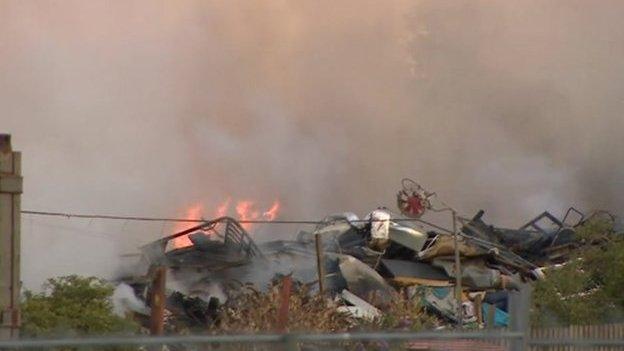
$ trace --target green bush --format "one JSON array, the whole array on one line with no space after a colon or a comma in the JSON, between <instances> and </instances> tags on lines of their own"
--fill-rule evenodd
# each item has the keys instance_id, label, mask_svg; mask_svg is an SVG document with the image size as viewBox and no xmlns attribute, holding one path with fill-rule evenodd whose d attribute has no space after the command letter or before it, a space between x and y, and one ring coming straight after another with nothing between
<instances>
[{"instance_id":1,"label":"green bush","mask_svg":"<svg viewBox=\"0 0 624 351\"><path fill-rule=\"evenodd\" d=\"M108 334L112 333L121 334L137 331L137 325L129 319L117 316L113 312L111 298L114 288L103 280L93 277L82 277L75 275L61 277L49 279L43 286L43 291L37 294L27 290L24 294L22 305L22 335L29 337L48 337L94 335Z\"/></svg>"},{"instance_id":2,"label":"green bush","mask_svg":"<svg viewBox=\"0 0 624 351\"><path fill-rule=\"evenodd\" d=\"M534 326L547 326L581 324L597 324L608 323L622 320L624 308L624 257L624 242L622 234L615 233L612 221L602 218L597 218L586 223L577 230L577 238L584 243L575 253L567 264L560 268L550 270L547 274L545 280L536 283L533 298L533 307L531 317Z\"/></svg>"}]
</instances>

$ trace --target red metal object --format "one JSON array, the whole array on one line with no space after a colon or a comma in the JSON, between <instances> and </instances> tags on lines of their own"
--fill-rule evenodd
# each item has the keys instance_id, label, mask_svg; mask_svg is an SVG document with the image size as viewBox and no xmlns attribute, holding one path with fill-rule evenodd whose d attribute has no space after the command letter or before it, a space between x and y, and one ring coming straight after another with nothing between
<instances>
[{"instance_id":1,"label":"red metal object","mask_svg":"<svg viewBox=\"0 0 624 351\"><path fill-rule=\"evenodd\" d=\"M283 333L286 332L289 314L289 302L291 294L292 282L291 276L284 276L282 283L282 287L280 297L280 305L278 310L277 321L277 332Z\"/></svg>"},{"instance_id":2,"label":"red metal object","mask_svg":"<svg viewBox=\"0 0 624 351\"><path fill-rule=\"evenodd\" d=\"M400 210L402 214L408 217L414 218L418 218L422 216L426 210L428 206L428 201L417 193L412 193L410 194L404 191L403 191L398 194L397 199L397 203Z\"/></svg>"},{"instance_id":3,"label":"red metal object","mask_svg":"<svg viewBox=\"0 0 624 351\"><path fill-rule=\"evenodd\" d=\"M431 208L430 199L436 193L429 193L417 183L410 179L406 178L402 180L402 190L399 191L397 195L397 205L402 214L408 217L415 218L419 218L425 213L427 209Z\"/></svg>"},{"instance_id":4,"label":"red metal object","mask_svg":"<svg viewBox=\"0 0 624 351\"><path fill-rule=\"evenodd\" d=\"M425 209L424 205L423 204L423 200L420 196L416 195L415 195L408 197L407 202L406 211L410 216L415 217L420 216L424 213Z\"/></svg>"}]
</instances>

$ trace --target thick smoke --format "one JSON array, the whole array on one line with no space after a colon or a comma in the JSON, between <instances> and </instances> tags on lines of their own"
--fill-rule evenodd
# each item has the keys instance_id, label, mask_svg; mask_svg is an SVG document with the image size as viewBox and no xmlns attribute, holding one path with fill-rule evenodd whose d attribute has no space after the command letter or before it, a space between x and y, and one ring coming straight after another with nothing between
<instances>
[{"instance_id":1,"label":"thick smoke","mask_svg":"<svg viewBox=\"0 0 624 351\"><path fill-rule=\"evenodd\" d=\"M547 1L357 1L225 1L41 2L5 1L0 4L0 129L13 134L15 147L23 152L26 187L22 207L32 209L163 216L178 216L185 207L201 201L210 209L228 197L255 199L268 206L275 198L283 202L282 218L316 219L332 212L352 211L361 214L382 204L392 208L401 177L415 178L468 216L483 207L490 221L513 226L547 208L558 213L571 204L583 209L606 208L617 211L624 194L620 185L624 122L621 116L624 37L621 1ZM118 255L171 230L170 225L24 218L24 279L27 286L38 284L43 277L70 272L110 274L119 263Z\"/></svg>"}]
</instances>

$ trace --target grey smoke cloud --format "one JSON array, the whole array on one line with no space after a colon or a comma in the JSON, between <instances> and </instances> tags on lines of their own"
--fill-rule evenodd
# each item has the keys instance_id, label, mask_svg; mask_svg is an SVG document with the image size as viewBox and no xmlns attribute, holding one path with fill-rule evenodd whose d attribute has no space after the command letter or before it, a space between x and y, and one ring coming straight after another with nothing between
<instances>
[{"instance_id":1,"label":"grey smoke cloud","mask_svg":"<svg viewBox=\"0 0 624 351\"><path fill-rule=\"evenodd\" d=\"M315 219L334 212L352 211L361 215L380 205L392 206L401 177L414 177L467 215L483 207L489 220L512 226L545 209L557 212L572 204L584 209L605 208L617 211L624 195L619 181L622 177L622 97L624 27L620 25L624 4L605 0L590 3L581 1L393 1L320 1L282 2L229 1L37 2L7 1L0 3L0 126L14 135L14 147L23 151L26 186L22 207L32 209L165 216L181 215L181 210L197 201L212 209L227 198L252 198L267 206L276 198L283 202L282 218ZM24 281L31 287L47 276L69 272L114 274L118 255L173 229L170 225L25 218L24 228Z\"/></svg>"}]
</instances>

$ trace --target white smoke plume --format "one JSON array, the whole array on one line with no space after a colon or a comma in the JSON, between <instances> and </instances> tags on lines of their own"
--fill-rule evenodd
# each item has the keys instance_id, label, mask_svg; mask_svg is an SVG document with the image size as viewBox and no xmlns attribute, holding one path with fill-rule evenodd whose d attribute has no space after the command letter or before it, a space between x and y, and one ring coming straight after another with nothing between
<instances>
[{"instance_id":1,"label":"white smoke plume","mask_svg":"<svg viewBox=\"0 0 624 351\"><path fill-rule=\"evenodd\" d=\"M624 27L620 25L624 7L620 1L410 1L67 1L9 1L0 2L0 130L13 134L14 147L22 151L25 180L24 209L164 216L175 216L190 203L203 202L209 209L228 197L251 198L269 204L276 198L283 202L282 218L316 219L333 212L353 211L361 215L380 205L392 207L401 177L413 177L468 215L485 208L488 221L514 226L545 209L559 213L565 206L618 210L624 194L620 185L624 122L621 116ZM169 231L171 226L24 217L23 256L25 285L35 285L47 276L64 273L113 274L118 255Z\"/></svg>"}]
</instances>

